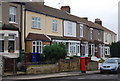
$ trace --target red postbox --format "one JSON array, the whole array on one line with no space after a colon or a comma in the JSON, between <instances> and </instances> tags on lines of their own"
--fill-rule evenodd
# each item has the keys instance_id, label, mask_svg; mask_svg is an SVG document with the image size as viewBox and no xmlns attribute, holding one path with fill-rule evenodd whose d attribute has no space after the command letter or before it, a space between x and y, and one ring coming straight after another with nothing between
<instances>
[{"instance_id":1,"label":"red postbox","mask_svg":"<svg viewBox=\"0 0 120 81\"><path fill-rule=\"evenodd\" d=\"M80 69L82 73L86 73L86 68L85 57L80 57Z\"/></svg>"}]
</instances>

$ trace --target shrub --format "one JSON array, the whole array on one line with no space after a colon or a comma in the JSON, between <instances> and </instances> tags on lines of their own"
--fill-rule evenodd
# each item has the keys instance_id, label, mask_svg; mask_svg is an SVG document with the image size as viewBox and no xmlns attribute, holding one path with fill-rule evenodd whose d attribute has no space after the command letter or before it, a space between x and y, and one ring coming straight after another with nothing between
<instances>
[{"instance_id":1,"label":"shrub","mask_svg":"<svg viewBox=\"0 0 120 81\"><path fill-rule=\"evenodd\" d=\"M43 55L44 53L45 57L47 60L51 60L51 62L56 62L60 59L64 59L67 54L66 47L64 44L52 44L54 45L46 46L45 46L43 50Z\"/></svg>"}]
</instances>

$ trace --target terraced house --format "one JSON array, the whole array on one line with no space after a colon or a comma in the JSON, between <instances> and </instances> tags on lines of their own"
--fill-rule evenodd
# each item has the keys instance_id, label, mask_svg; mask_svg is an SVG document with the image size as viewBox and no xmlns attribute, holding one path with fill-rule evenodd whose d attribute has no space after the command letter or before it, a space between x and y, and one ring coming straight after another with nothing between
<instances>
[{"instance_id":1,"label":"terraced house","mask_svg":"<svg viewBox=\"0 0 120 81\"><path fill-rule=\"evenodd\" d=\"M99 27L104 30L104 36L103 37L104 41L103 39L104 45L104 52L105 56L110 56L110 45L114 42L116 42L116 33L115 33L112 31L103 26L102 25L102 21L100 19L96 19L95 22L96 24L97 22L100 26Z\"/></svg>"},{"instance_id":2,"label":"terraced house","mask_svg":"<svg viewBox=\"0 0 120 81\"><path fill-rule=\"evenodd\" d=\"M25 30L23 32L22 40L23 38L22 49L23 49L27 52L36 53L34 52L42 53L42 50L44 46L49 45L53 43L61 43L61 42L66 44L68 52L67 55L70 56L84 56L88 57L89 56L93 58L93 60L98 60L98 58L105 58L104 52L105 54L104 45L105 47L104 40L104 31L105 31L99 23L100 22L96 19L95 23L90 21L89 22L87 18L83 18L75 16L71 14L70 13L70 7L68 6L62 6L60 10L47 6L42 3L28 2L30 3L26 3L24 12L23 21L23 28L21 29Z\"/></svg>"},{"instance_id":3,"label":"terraced house","mask_svg":"<svg viewBox=\"0 0 120 81\"><path fill-rule=\"evenodd\" d=\"M20 47L19 46L20 44L19 39L21 24L21 7L22 7L20 3L5 2L1 2L0 5L0 56L2 57L1 60L3 60L2 66L4 67L3 70L4 71L15 71L16 69L17 58L19 57L19 51Z\"/></svg>"}]
</instances>

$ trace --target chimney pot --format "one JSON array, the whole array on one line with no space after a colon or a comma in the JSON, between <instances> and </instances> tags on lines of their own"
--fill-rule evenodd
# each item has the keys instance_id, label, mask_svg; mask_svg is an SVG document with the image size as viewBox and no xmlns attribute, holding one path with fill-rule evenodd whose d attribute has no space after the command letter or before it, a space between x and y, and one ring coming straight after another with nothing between
<instances>
[{"instance_id":1,"label":"chimney pot","mask_svg":"<svg viewBox=\"0 0 120 81\"><path fill-rule=\"evenodd\" d=\"M95 21L95 23L102 25L102 21L98 18L96 18Z\"/></svg>"},{"instance_id":2,"label":"chimney pot","mask_svg":"<svg viewBox=\"0 0 120 81\"><path fill-rule=\"evenodd\" d=\"M61 9L63 11L70 13L70 6L62 6Z\"/></svg>"}]
</instances>

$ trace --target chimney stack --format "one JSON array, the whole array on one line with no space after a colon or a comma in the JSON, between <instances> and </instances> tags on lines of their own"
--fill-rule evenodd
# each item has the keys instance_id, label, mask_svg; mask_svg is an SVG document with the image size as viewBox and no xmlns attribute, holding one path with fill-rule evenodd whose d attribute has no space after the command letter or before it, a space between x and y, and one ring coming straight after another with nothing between
<instances>
[{"instance_id":1,"label":"chimney stack","mask_svg":"<svg viewBox=\"0 0 120 81\"><path fill-rule=\"evenodd\" d=\"M61 9L63 11L70 13L70 6L62 6Z\"/></svg>"},{"instance_id":2,"label":"chimney stack","mask_svg":"<svg viewBox=\"0 0 120 81\"><path fill-rule=\"evenodd\" d=\"M95 23L102 25L102 21L98 18L96 18L95 21Z\"/></svg>"},{"instance_id":3,"label":"chimney stack","mask_svg":"<svg viewBox=\"0 0 120 81\"><path fill-rule=\"evenodd\" d=\"M88 20L88 17L82 17L82 19Z\"/></svg>"}]
</instances>

